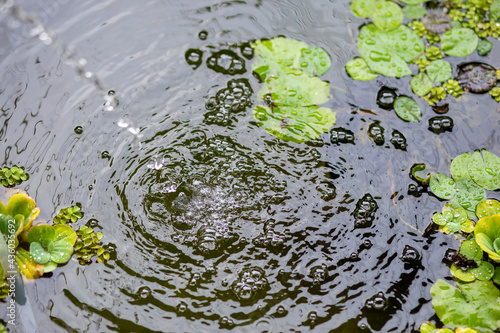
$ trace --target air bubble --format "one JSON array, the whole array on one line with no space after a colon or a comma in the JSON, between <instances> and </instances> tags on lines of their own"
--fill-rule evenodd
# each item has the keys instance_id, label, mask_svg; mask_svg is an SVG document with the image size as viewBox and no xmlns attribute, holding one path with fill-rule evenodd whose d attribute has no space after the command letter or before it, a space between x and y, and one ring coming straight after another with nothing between
<instances>
[{"instance_id":1,"label":"air bubble","mask_svg":"<svg viewBox=\"0 0 500 333\"><path fill-rule=\"evenodd\" d=\"M79 135L83 133L83 127L81 126L77 126L74 128L74 132Z\"/></svg>"}]
</instances>

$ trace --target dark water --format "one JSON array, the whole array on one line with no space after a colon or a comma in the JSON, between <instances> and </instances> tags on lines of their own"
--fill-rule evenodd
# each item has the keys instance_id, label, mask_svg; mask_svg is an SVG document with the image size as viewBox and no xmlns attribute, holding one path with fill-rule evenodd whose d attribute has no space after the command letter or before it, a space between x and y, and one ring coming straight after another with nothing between
<instances>
[{"instance_id":1,"label":"dark water","mask_svg":"<svg viewBox=\"0 0 500 333\"><path fill-rule=\"evenodd\" d=\"M392 112L380 109L375 102L378 89L385 85L411 96L409 79L379 79L368 83L351 80L344 71L345 63L357 55L355 40L361 20L351 16L348 1L135 1L129 0L72 2L56 0L44 4L34 1L18 1L28 11L33 12L66 43L76 48L107 87L117 93L121 103L115 112L102 112L102 99L91 85L82 82L54 49L29 36L25 26L13 27L5 14L0 23L0 133L2 166L23 165L31 178L21 186L35 199L42 212L39 218L49 220L59 209L79 202L86 216L78 223L92 225L105 234L104 243L110 243L113 261L81 267L75 260L27 286L40 332L214 332L228 330L239 332L412 332L434 315L428 290L437 279L451 276L442 260L445 250L460 244L451 237L434 231L422 236L433 215L443 204L426 193L416 197L408 194L410 166L420 161L446 173L453 156L482 147L500 155L500 116L497 103L488 95L465 94L458 102L451 98L449 115L454 121L453 131L437 135L427 129L429 119L436 115L422 98L417 101L425 112L421 123L405 123ZM321 78L331 83L333 99L325 105L338 113L335 128L352 131L355 143L331 143L332 130L310 144L281 142L256 126L250 107L227 115L206 108L206 103L232 79L247 78L254 93L260 85L250 72L251 60L244 59L239 47L248 41L281 35L324 48L332 57L332 68ZM219 50L232 50L246 61L246 73L226 76L207 68L206 59ZM124 118L140 126L142 145L138 148L131 133L116 125ZM196 70L186 63L185 52L191 48L203 51L203 62ZM378 146L367 133L374 126L383 126L385 142ZM395 129L407 139L406 151L397 148L390 141ZM472 55L464 61L481 60L500 68L497 49L488 59ZM418 251L421 261L403 261L407 245ZM148 168L155 156L164 166L159 170ZM364 200L368 218L359 218ZM451 60L455 66L465 59Z\"/></svg>"}]
</instances>

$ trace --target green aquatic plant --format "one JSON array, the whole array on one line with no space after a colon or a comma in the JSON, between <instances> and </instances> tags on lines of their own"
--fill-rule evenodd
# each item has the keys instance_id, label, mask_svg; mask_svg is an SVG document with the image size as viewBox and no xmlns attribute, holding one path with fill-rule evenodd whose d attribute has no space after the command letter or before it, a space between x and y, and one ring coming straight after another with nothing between
<instances>
[{"instance_id":1,"label":"green aquatic plant","mask_svg":"<svg viewBox=\"0 0 500 333\"><path fill-rule=\"evenodd\" d=\"M100 241L103 237L103 234L100 232L95 232L92 228L85 226L81 226L77 231L77 240L75 246L76 253L79 263L83 265L91 263L91 259L93 256L97 256L97 261L102 263L109 260L110 256L109 252L103 248Z\"/></svg>"},{"instance_id":2,"label":"green aquatic plant","mask_svg":"<svg viewBox=\"0 0 500 333\"><path fill-rule=\"evenodd\" d=\"M331 109L317 106L331 100L329 84L315 76L323 75L329 68L331 63L329 55L323 49L316 47L309 47L303 42L280 37L269 40L257 41L252 44L257 56L251 67L264 83L257 96L263 103L254 109L254 116L259 126L280 139L299 143L318 138L323 133L329 130L335 123L335 114ZM351 65L353 75L366 76L370 75L366 70L364 73L362 61Z\"/></svg>"},{"instance_id":3,"label":"green aquatic plant","mask_svg":"<svg viewBox=\"0 0 500 333\"><path fill-rule=\"evenodd\" d=\"M460 86L458 82L458 81L451 79L449 80L443 84L443 88L446 90L447 94L449 94L455 97L456 98L460 97L464 92L462 88Z\"/></svg>"},{"instance_id":4,"label":"green aquatic plant","mask_svg":"<svg viewBox=\"0 0 500 333\"><path fill-rule=\"evenodd\" d=\"M23 169L16 166L14 166L10 168L2 168L0 171L0 180L2 185L6 187L9 187L20 184L28 178L27 174L25 173Z\"/></svg>"},{"instance_id":5,"label":"green aquatic plant","mask_svg":"<svg viewBox=\"0 0 500 333\"><path fill-rule=\"evenodd\" d=\"M425 51L425 55L430 61L435 60L443 58L443 55L440 49L436 46L429 46Z\"/></svg>"},{"instance_id":6,"label":"green aquatic plant","mask_svg":"<svg viewBox=\"0 0 500 333\"><path fill-rule=\"evenodd\" d=\"M476 214L479 220L480 219L484 217L488 217L493 215L500 214L500 203L498 200L492 199L487 199L478 203L476 207Z\"/></svg>"},{"instance_id":7,"label":"green aquatic plant","mask_svg":"<svg viewBox=\"0 0 500 333\"><path fill-rule=\"evenodd\" d=\"M421 110L417 102L413 99L409 97L405 96L399 96L394 103L394 109L397 115L402 119L409 122L416 122L420 121L422 115Z\"/></svg>"},{"instance_id":8,"label":"green aquatic plant","mask_svg":"<svg viewBox=\"0 0 500 333\"><path fill-rule=\"evenodd\" d=\"M489 91L489 93L497 102L500 102L500 87L495 87L493 88Z\"/></svg>"},{"instance_id":9,"label":"green aquatic plant","mask_svg":"<svg viewBox=\"0 0 500 333\"><path fill-rule=\"evenodd\" d=\"M486 281L490 280L494 276L495 268L490 262L481 260L483 256L483 251L473 238L472 240L467 240L462 243L460 249L460 254L465 256L471 264L459 267L457 264L453 263L450 268L451 274L458 279L465 282L471 282L477 279L479 280Z\"/></svg>"},{"instance_id":10,"label":"green aquatic plant","mask_svg":"<svg viewBox=\"0 0 500 333\"><path fill-rule=\"evenodd\" d=\"M481 331L491 331L497 329L500 325L500 290L490 281L486 281L476 280L468 283L457 281L460 291L444 280L439 279L431 288L432 302L435 311L441 321L447 326L454 329L456 328L465 327Z\"/></svg>"},{"instance_id":11,"label":"green aquatic plant","mask_svg":"<svg viewBox=\"0 0 500 333\"><path fill-rule=\"evenodd\" d=\"M438 213L434 214L433 219L434 223L440 226L440 230L446 233L455 233L461 231L467 233L471 233L474 229L474 225L473 221L469 220L466 212L463 208L459 208L453 209L450 204L446 204L442 209L442 213Z\"/></svg>"},{"instance_id":12,"label":"green aquatic plant","mask_svg":"<svg viewBox=\"0 0 500 333\"><path fill-rule=\"evenodd\" d=\"M433 323L429 322L425 323L420 326L420 333L477 333L477 331L470 328L459 327L454 331L448 328L436 328L436 327Z\"/></svg>"},{"instance_id":13,"label":"green aquatic plant","mask_svg":"<svg viewBox=\"0 0 500 333\"><path fill-rule=\"evenodd\" d=\"M432 87L430 91L427 95L424 96L424 99L427 100L430 105L433 105L446 98L446 92L444 88L440 86L436 86L438 87Z\"/></svg>"},{"instance_id":14,"label":"green aquatic plant","mask_svg":"<svg viewBox=\"0 0 500 333\"><path fill-rule=\"evenodd\" d=\"M82 214L80 211L80 207L76 206L71 206L73 207L67 207L60 210L56 215L53 220L55 224L59 224L74 223L79 219L82 218Z\"/></svg>"},{"instance_id":15,"label":"green aquatic plant","mask_svg":"<svg viewBox=\"0 0 500 333\"><path fill-rule=\"evenodd\" d=\"M420 37L422 37L427 34L428 31L427 30L422 22L418 21L413 21L407 26L409 27Z\"/></svg>"},{"instance_id":16,"label":"green aquatic plant","mask_svg":"<svg viewBox=\"0 0 500 333\"><path fill-rule=\"evenodd\" d=\"M369 67L364 59L359 57L356 57L348 62L346 65L346 70L351 78L361 81L369 81L374 79L378 77L379 75L373 72Z\"/></svg>"},{"instance_id":17,"label":"green aquatic plant","mask_svg":"<svg viewBox=\"0 0 500 333\"><path fill-rule=\"evenodd\" d=\"M430 93L433 87L433 83L429 76L425 73L423 71L413 77L410 81L410 84L414 93L419 96L424 96Z\"/></svg>"},{"instance_id":18,"label":"green aquatic plant","mask_svg":"<svg viewBox=\"0 0 500 333\"><path fill-rule=\"evenodd\" d=\"M496 214L488 217L484 217L479 220L476 226L475 231L475 238L478 245L488 254L489 258L496 262L500 263L500 215Z\"/></svg>"},{"instance_id":19,"label":"green aquatic plant","mask_svg":"<svg viewBox=\"0 0 500 333\"><path fill-rule=\"evenodd\" d=\"M430 62L426 68L426 71L429 77L433 82L440 83L451 79L452 71L450 63L445 60L434 60Z\"/></svg>"},{"instance_id":20,"label":"green aquatic plant","mask_svg":"<svg viewBox=\"0 0 500 333\"><path fill-rule=\"evenodd\" d=\"M19 193L12 196L5 206L1 201L0 204L0 232L7 237L9 235L14 231L16 246L17 246L18 241L17 237L25 230L30 228L34 219L37 217L40 211L36 206L34 200L23 193ZM11 227L12 220L14 223L14 228Z\"/></svg>"}]
</instances>

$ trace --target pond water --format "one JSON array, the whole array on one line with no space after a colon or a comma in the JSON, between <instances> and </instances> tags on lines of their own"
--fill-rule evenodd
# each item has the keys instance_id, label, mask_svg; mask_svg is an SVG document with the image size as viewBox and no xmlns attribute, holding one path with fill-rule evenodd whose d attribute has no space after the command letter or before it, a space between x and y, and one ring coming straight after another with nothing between
<instances>
[{"instance_id":1,"label":"pond water","mask_svg":"<svg viewBox=\"0 0 500 333\"><path fill-rule=\"evenodd\" d=\"M97 74L107 89L115 91L120 103L112 113L103 111L103 100L94 86L79 79L57 50L29 36L29 25L16 25L5 12L0 22L0 166L23 165L30 178L22 186L41 208L39 219L49 220L61 208L80 203L85 216L80 222L102 231L113 258L106 263L81 266L75 260L26 286L39 332L215 332L227 330L242 332L412 332L434 316L429 289L436 279L450 277L449 269L442 261L446 249L460 246L452 236L435 231L425 233L434 212L441 210L442 202L423 191L415 196L408 193L410 167L423 162L445 173L455 155L483 148L500 155L500 116L497 103L488 95L465 94L458 102L451 98L449 114L455 123L452 131L436 134L428 130L429 120L436 115L423 99L416 99L425 113L420 123L407 123L376 105L376 96L382 85L398 89L398 94L412 95L408 77L401 79L381 78L367 83L350 79L343 66L358 53L355 41L362 19L352 17L348 0L261 1L161 0L146 1L118 0L74 2L25 0L17 2L87 60L87 68ZM330 82L333 98L325 105L338 113L335 127L315 141L303 144L281 141L259 128L253 118L251 105L227 114L214 107L212 98L234 80L245 79L252 104L261 85L251 73L251 62L245 42L282 35L324 48L332 56L332 68L321 78ZM232 50L245 64L240 74L219 73L207 67L207 58L217 51ZM462 61L483 61L500 68L498 41L489 57L473 56L449 60L455 68ZM383 127L385 142L378 146L367 132L375 127ZM192 65L186 61L186 51L195 48L203 61ZM406 151L391 142L396 130L407 139ZM334 138L352 132L354 142L342 143ZM27 331L20 321L18 331ZM130 133L138 127L140 136Z\"/></svg>"}]
</instances>

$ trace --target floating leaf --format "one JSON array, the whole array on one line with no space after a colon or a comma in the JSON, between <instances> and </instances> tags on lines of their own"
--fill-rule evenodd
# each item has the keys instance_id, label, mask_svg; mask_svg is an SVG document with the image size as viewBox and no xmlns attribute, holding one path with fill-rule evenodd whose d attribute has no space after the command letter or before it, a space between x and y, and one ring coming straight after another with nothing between
<instances>
[{"instance_id":1,"label":"floating leaf","mask_svg":"<svg viewBox=\"0 0 500 333\"><path fill-rule=\"evenodd\" d=\"M493 47L493 43L487 40L481 39L478 43L477 51L480 56L485 56L491 51Z\"/></svg>"},{"instance_id":2,"label":"floating leaf","mask_svg":"<svg viewBox=\"0 0 500 333\"><path fill-rule=\"evenodd\" d=\"M252 66L253 71L257 73L264 82L269 76L275 76L287 70L291 67L298 64L302 49L308 48L308 45L300 41L296 40L280 37L269 40L259 40L253 43L252 46L255 50L257 57Z\"/></svg>"},{"instance_id":3,"label":"floating leaf","mask_svg":"<svg viewBox=\"0 0 500 333\"><path fill-rule=\"evenodd\" d=\"M329 130L335 123L335 114L330 109L317 106L309 106L305 107L297 106L290 106L276 107L272 109L266 106L257 106L254 111L254 116L257 121L257 124L268 132L282 140L297 142L299 143L318 138L323 133Z\"/></svg>"},{"instance_id":4,"label":"floating leaf","mask_svg":"<svg viewBox=\"0 0 500 333\"><path fill-rule=\"evenodd\" d=\"M331 98L330 93L329 84L316 77L310 77L301 71L297 70L289 70L286 75L282 75L278 77L272 77L268 79L257 95L259 98L264 99L267 94L271 94L272 99L274 104L280 106L308 106L322 104L326 102Z\"/></svg>"},{"instance_id":5,"label":"floating leaf","mask_svg":"<svg viewBox=\"0 0 500 333\"><path fill-rule=\"evenodd\" d=\"M476 268L470 268L465 271L453 264L450 269L453 276L464 282L471 282L477 279L482 281L486 281L490 280L494 276L495 270L494 266L490 263L485 261L481 261Z\"/></svg>"},{"instance_id":6,"label":"floating leaf","mask_svg":"<svg viewBox=\"0 0 500 333\"><path fill-rule=\"evenodd\" d=\"M429 0L399 0L402 2L409 5L418 5L428 1Z\"/></svg>"},{"instance_id":7,"label":"floating leaf","mask_svg":"<svg viewBox=\"0 0 500 333\"><path fill-rule=\"evenodd\" d=\"M424 164L420 163L418 164L414 164L411 169L411 173L414 179L418 182L425 185L428 185L431 177L431 173L430 169Z\"/></svg>"},{"instance_id":8,"label":"floating leaf","mask_svg":"<svg viewBox=\"0 0 500 333\"><path fill-rule=\"evenodd\" d=\"M40 264L46 264L51 261L57 264L61 264L66 262L70 259L73 252L73 246L76 240L76 233L71 227L62 224L54 225L53 226L41 225L31 228L27 236L30 244L30 253L35 261Z\"/></svg>"},{"instance_id":9,"label":"floating leaf","mask_svg":"<svg viewBox=\"0 0 500 333\"><path fill-rule=\"evenodd\" d=\"M382 31L373 24L369 24L361 28L357 42L358 48L362 56L373 71L387 76L400 77L412 74L408 66L407 62L411 62L423 51L424 47L423 42L418 35L406 26L402 25L395 29L388 32Z\"/></svg>"},{"instance_id":10,"label":"floating leaf","mask_svg":"<svg viewBox=\"0 0 500 333\"><path fill-rule=\"evenodd\" d=\"M462 207L468 212L469 218L474 219L476 218L475 213L477 204L482 200L486 199L486 194L485 190L469 178L463 178L458 181L456 186L458 191L456 193L456 198L461 207Z\"/></svg>"},{"instance_id":11,"label":"floating leaf","mask_svg":"<svg viewBox=\"0 0 500 333\"><path fill-rule=\"evenodd\" d=\"M460 253L464 255L470 260L479 261L482 259L483 255L483 251L479 245L474 241L476 240L465 240L461 245L460 249Z\"/></svg>"},{"instance_id":12,"label":"floating leaf","mask_svg":"<svg viewBox=\"0 0 500 333\"><path fill-rule=\"evenodd\" d=\"M371 16L374 24L380 29L384 31L389 31L394 29L400 26L402 22L404 17L402 12L401 7L394 2L381 0L375 3L375 9Z\"/></svg>"},{"instance_id":13,"label":"floating leaf","mask_svg":"<svg viewBox=\"0 0 500 333\"><path fill-rule=\"evenodd\" d=\"M494 154L491 153L483 149L482 154L478 151L474 152L470 160L469 165L469 174L472 179L479 185L483 187L488 190L495 190L500 188L500 158Z\"/></svg>"},{"instance_id":14,"label":"floating leaf","mask_svg":"<svg viewBox=\"0 0 500 333\"><path fill-rule=\"evenodd\" d=\"M400 96L395 100L394 104L394 108L397 115L402 119L409 122L416 122L420 121L422 114L419 106L417 102L411 98L406 96Z\"/></svg>"},{"instance_id":15,"label":"floating leaf","mask_svg":"<svg viewBox=\"0 0 500 333\"><path fill-rule=\"evenodd\" d=\"M472 232L474 227L473 222L467 218L467 212L462 208L458 208L454 209L447 203L443 208L441 213L437 213L433 215L433 222L440 226L440 230L446 233L462 231L468 233Z\"/></svg>"},{"instance_id":16,"label":"floating leaf","mask_svg":"<svg viewBox=\"0 0 500 333\"><path fill-rule=\"evenodd\" d=\"M458 66L458 74L456 79L460 84L461 88L466 91L470 91L476 93L484 93L490 90L496 85L497 79L496 69L490 65L481 63L468 63Z\"/></svg>"},{"instance_id":17,"label":"floating leaf","mask_svg":"<svg viewBox=\"0 0 500 333\"><path fill-rule=\"evenodd\" d=\"M351 4L351 9L354 14L355 15L359 17L368 18L371 16L375 8L375 3L379 0L353 0Z\"/></svg>"},{"instance_id":18,"label":"floating leaf","mask_svg":"<svg viewBox=\"0 0 500 333\"><path fill-rule=\"evenodd\" d=\"M438 173L434 173L431 177L430 182L430 188L433 194L442 199L449 200L455 196L457 189L454 181L449 177L443 174Z\"/></svg>"},{"instance_id":19,"label":"floating leaf","mask_svg":"<svg viewBox=\"0 0 500 333\"><path fill-rule=\"evenodd\" d=\"M460 155L459 155L453 159L451 163L450 170L452 176L454 180L458 182L459 181L465 177L469 177L468 165L469 163L470 157L470 153L465 153Z\"/></svg>"},{"instance_id":20,"label":"floating leaf","mask_svg":"<svg viewBox=\"0 0 500 333\"><path fill-rule=\"evenodd\" d=\"M441 38L441 50L446 54L452 56L460 57L464 57L470 54L476 50L477 46L479 40L477 35L472 29L466 28L455 28L447 31Z\"/></svg>"},{"instance_id":21,"label":"floating leaf","mask_svg":"<svg viewBox=\"0 0 500 333\"><path fill-rule=\"evenodd\" d=\"M496 262L500 262L500 215L496 214L488 217L484 217L479 220L476 225L475 230L475 239L477 243L483 251L487 252L490 258Z\"/></svg>"},{"instance_id":22,"label":"floating leaf","mask_svg":"<svg viewBox=\"0 0 500 333\"><path fill-rule=\"evenodd\" d=\"M351 77L356 80L365 81L373 80L378 77L378 74L374 73L368 66L364 59L359 57L356 57L348 62L346 65L346 70Z\"/></svg>"},{"instance_id":23,"label":"floating leaf","mask_svg":"<svg viewBox=\"0 0 500 333\"><path fill-rule=\"evenodd\" d=\"M407 5L409 6L405 6L402 10L405 17L412 19L419 19L425 16L427 11L425 7L418 5Z\"/></svg>"},{"instance_id":24,"label":"floating leaf","mask_svg":"<svg viewBox=\"0 0 500 333\"><path fill-rule=\"evenodd\" d=\"M299 60L299 66L298 68L305 72L310 77L316 76L320 76L327 72L331 65L331 60L329 55L326 51L319 47L309 47L301 50L301 54Z\"/></svg>"},{"instance_id":25,"label":"floating leaf","mask_svg":"<svg viewBox=\"0 0 500 333\"><path fill-rule=\"evenodd\" d=\"M439 59L441 60L435 60L430 62L426 69L426 71L430 79L434 82L440 83L446 81L451 78L452 70L451 66L448 61L443 60Z\"/></svg>"},{"instance_id":26,"label":"floating leaf","mask_svg":"<svg viewBox=\"0 0 500 333\"><path fill-rule=\"evenodd\" d=\"M490 20L493 21L498 21L496 20L500 19L500 0L496 0L490 5L489 16Z\"/></svg>"},{"instance_id":27,"label":"floating leaf","mask_svg":"<svg viewBox=\"0 0 500 333\"><path fill-rule=\"evenodd\" d=\"M428 94L431 90L433 88L433 84L432 81L427 74L421 72L415 76L411 79L410 84L414 93L419 96L424 96Z\"/></svg>"},{"instance_id":28,"label":"floating leaf","mask_svg":"<svg viewBox=\"0 0 500 333\"><path fill-rule=\"evenodd\" d=\"M432 302L436 313L444 325L453 328L461 327L465 326L477 330L496 330L500 325L500 292L491 281L476 281L468 283L457 282L462 292L452 286L444 280L439 279L431 288Z\"/></svg>"},{"instance_id":29,"label":"floating leaf","mask_svg":"<svg viewBox=\"0 0 500 333\"><path fill-rule=\"evenodd\" d=\"M488 217L493 215L500 214L500 203L498 200L492 199L488 199L481 201L476 207L476 214L479 219L480 219L484 217Z\"/></svg>"}]
</instances>

